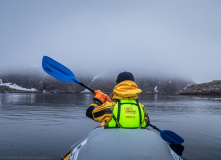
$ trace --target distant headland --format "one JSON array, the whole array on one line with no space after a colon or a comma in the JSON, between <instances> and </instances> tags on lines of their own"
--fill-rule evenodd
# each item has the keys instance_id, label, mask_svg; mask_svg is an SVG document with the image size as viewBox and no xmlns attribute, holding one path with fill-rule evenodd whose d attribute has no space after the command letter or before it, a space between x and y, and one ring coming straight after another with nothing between
<instances>
[{"instance_id":1,"label":"distant headland","mask_svg":"<svg viewBox=\"0 0 221 160\"><path fill-rule=\"evenodd\" d=\"M221 95L221 80L213 80L215 81L204 83L198 84L194 84L184 89L179 92L180 95Z\"/></svg>"}]
</instances>

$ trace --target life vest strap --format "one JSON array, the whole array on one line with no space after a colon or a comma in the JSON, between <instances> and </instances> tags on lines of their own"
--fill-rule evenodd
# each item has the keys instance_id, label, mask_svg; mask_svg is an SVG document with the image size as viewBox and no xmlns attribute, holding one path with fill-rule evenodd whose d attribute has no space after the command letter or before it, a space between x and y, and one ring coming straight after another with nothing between
<instances>
[{"instance_id":1,"label":"life vest strap","mask_svg":"<svg viewBox=\"0 0 221 160\"><path fill-rule=\"evenodd\" d=\"M116 128L121 127L119 128L123 128L119 122L114 115L114 113L112 117L116 123Z\"/></svg>"}]
</instances>

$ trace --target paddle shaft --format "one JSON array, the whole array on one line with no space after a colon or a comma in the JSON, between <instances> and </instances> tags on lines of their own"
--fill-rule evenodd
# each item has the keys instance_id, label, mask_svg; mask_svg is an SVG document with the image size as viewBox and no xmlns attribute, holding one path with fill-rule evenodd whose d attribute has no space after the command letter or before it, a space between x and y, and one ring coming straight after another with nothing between
<instances>
[{"instance_id":1,"label":"paddle shaft","mask_svg":"<svg viewBox=\"0 0 221 160\"><path fill-rule=\"evenodd\" d=\"M151 124L148 124L154 129L159 130L157 127Z\"/></svg>"},{"instance_id":2,"label":"paddle shaft","mask_svg":"<svg viewBox=\"0 0 221 160\"><path fill-rule=\"evenodd\" d=\"M80 82L81 83L77 83L79 84L83 87L89 90L90 91L95 94L93 89Z\"/></svg>"},{"instance_id":3,"label":"paddle shaft","mask_svg":"<svg viewBox=\"0 0 221 160\"><path fill-rule=\"evenodd\" d=\"M149 124L152 128L160 132L160 133L164 133L164 131L151 124Z\"/></svg>"}]
</instances>

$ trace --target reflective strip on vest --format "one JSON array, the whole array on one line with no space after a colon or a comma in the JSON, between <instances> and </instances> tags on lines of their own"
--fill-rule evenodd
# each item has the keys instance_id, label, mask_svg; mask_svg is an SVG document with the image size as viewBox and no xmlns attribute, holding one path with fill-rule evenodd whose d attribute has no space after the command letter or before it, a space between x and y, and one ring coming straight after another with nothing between
<instances>
[{"instance_id":1,"label":"reflective strip on vest","mask_svg":"<svg viewBox=\"0 0 221 160\"><path fill-rule=\"evenodd\" d=\"M108 128L119 128L119 126L116 122L115 119L122 127L123 128L138 128L140 125L144 120L144 112L142 108L139 104L137 100L125 99L127 100L118 100L113 109L113 116L117 119L112 118L110 122L105 126ZM145 128L146 124L145 121L142 126L142 128Z\"/></svg>"}]
</instances>

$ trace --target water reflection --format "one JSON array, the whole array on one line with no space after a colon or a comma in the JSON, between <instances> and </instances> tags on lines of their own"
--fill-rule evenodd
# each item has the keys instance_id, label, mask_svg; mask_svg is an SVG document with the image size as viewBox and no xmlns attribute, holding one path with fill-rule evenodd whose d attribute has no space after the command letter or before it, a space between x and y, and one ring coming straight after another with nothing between
<instances>
[{"instance_id":1,"label":"water reflection","mask_svg":"<svg viewBox=\"0 0 221 160\"><path fill-rule=\"evenodd\" d=\"M167 114L175 114L179 115L188 114L192 115L195 114L202 115L200 114L216 115L220 115L221 113L221 98L215 97L217 98L209 97L204 97L184 96L175 96L159 95L155 94L151 95L147 95L143 94L140 98L140 102L145 105L148 109L148 111L161 114L163 112Z\"/></svg>"},{"instance_id":2,"label":"water reflection","mask_svg":"<svg viewBox=\"0 0 221 160\"><path fill-rule=\"evenodd\" d=\"M6 93L3 93L5 94L0 94L1 99L0 104L3 105L10 105L17 104L15 105L19 104L17 105L22 104L35 104L36 100L36 95L35 93L25 94L20 93L22 94L13 93L15 94L11 93L10 94Z\"/></svg>"},{"instance_id":3,"label":"water reflection","mask_svg":"<svg viewBox=\"0 0 221 160\"><path fill-rule=\"evenodd\" d=\"M3 93L5 94L0 94L0 102L1 106L14 105L49 105L53 104L54 106L61 105L72 105L73 107L73 103L75 106L80 105L87 104L89 105L92 101L92 97L93 95L89 93L75 94L39 94L31 93L27 94L23 93L16 94L18 93Z\"/></svg>"},{"instance_id":4,"label":"water reflection","mask_svg":"<svg viewBox=\"0 0 221 160\"><path fill-rule=\"evenodd\" d=\"M91 102L94 95L89 93L81 94L16 94L2 93L0 97L0 144L5 147L1 147L0 154L2 156L13 155L43 155L51 157L54 159L60 159L66 152L70 150L70 146L88 133L99 124L85 117L85 111ZM185 141L183 145L185 149L183 156L184 159L198 160L209 159L217 160L221 159L221 140L220 136L221 128L219 124L221 120L221 97L202 97L180 96L140 94L139 101L146 106L150 117L151 123L164 130L171 130L183 137ZM177 148L183 148L175 146L174 151Z\"/></svg>"},{"instance_id":5,"label":"water reflection","mask_svg":"<svg viewBox=\"0 0 221 160\"><path fill-rule=\"evenodd\" d=\"M154 94L154 101L157 102L158 100L158 94Z\"/></svg>"}]
</instances>

